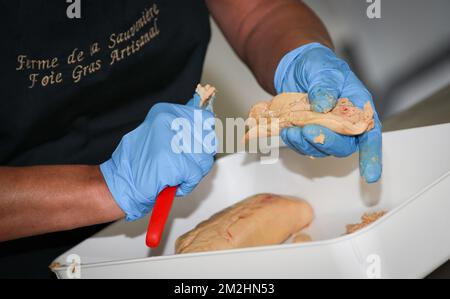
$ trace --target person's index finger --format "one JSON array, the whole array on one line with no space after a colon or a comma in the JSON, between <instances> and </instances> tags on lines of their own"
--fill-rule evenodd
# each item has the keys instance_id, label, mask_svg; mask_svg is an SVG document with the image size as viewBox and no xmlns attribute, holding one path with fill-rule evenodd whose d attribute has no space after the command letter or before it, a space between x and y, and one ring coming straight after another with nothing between
<instances>
[{"instance_id":1,"label":"person's index finger","mask_svg":"<svg viewBox=\"0 0 450 299\"><path fill-rule=\"evenodd\" d=\"M381 129L377 124L376 127L370 131L358 137L359 144L360 162L360 173L367 183L373 183L377 182L380 178L382 173L382 138Z\"/></svg>"}]
</instances>

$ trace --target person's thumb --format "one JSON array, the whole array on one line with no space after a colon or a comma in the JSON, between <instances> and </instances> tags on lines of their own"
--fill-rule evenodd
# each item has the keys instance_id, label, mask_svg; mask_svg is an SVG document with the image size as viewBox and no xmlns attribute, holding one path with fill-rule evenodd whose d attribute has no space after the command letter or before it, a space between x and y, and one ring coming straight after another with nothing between
<instances>
[{"instance_id":1,"label":"person's thumb","mask_svg":"<svg viewBox=\"0 0 450 299\"><path fill-rule=\"evenodd\" d=\"M334 108L339 97L344 84L345 76L341 71L332 69L323 71L317 74L309 86L308 94L312 110L318 112L325 113L330 111Z\"/></svg>"},{"instance_id":2,"label":"person's thumb","mask_svg":"<svg viewBox=\"0 0 450 299\"><path fill-rule=\"evenodd\" d=\"M340 96L350 69L347 63L341 59L337 57L331 49L322 46L313 49L305 53L303 58L303 62L299 65L300 67L296 72L300 72L299 77L307 88L309 98L313 111L324 113L328 112L335 107L337 100Z\"/></svg>"}]
</instances>

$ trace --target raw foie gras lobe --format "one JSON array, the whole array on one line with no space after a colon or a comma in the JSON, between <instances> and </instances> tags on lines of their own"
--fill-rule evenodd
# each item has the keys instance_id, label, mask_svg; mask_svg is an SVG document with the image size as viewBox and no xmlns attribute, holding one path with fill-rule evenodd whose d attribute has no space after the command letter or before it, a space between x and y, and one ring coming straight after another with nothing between
<instances>
[{"instance_id":1,"label":"raw foie gras lobe","mask_svg":"<svg viewBox=\"0 0 450 299\"><path fill-rule=\"evenodd\" d=\"M309 225L313 219L313 211L310 205L305 201L287 197L270 194L261 194L250 197L214 215L209 219L200 223L196 228L178 238L176 242L176 253L188 253L230 249L259 246L280 244L289 238L292 234L297 232Z\"/></svg>"},{"instance_id":2,"label":"raw foie gras lobe","mask_svg":"<svg viewBox=\"0 0 450 299\"><path fill-rule=\"evenodd\" d=\"M357 108L348 98L342 98L338 100L334 109L328 113L312 112L307 93L283 93L276 96L270 101L257 103L251 108L247 122L249 129L245 136L245 141L256 137L275 136L279 135L281 129L296 126L302 127L311 124L321 125L337 133L350 136L359 135L370 130L374 127L374 112L370 102L365 103L364 109ZM272 125L271 119L278 118L279 125Z\"/></svg>"}]
</instances>

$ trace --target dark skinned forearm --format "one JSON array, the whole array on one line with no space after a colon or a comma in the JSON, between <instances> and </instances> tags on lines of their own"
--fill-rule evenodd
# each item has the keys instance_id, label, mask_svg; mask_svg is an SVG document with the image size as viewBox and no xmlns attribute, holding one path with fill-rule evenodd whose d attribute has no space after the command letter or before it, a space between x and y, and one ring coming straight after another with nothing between
<instances>
[{"instance_id":1,"label":"dark skinned forearm","mask_svg":"<svg viewBox=\"0 0 450 299\"><path fill-rule=\"evenodd\" d=\"M206 0L207 5L213 17L236 52L249 67L262 87L271 94L275 93L273 80L276 68L282 57L289 51L306 44L314 42L318 42L331 48L333 47L329 34L321 21L307 5L298 0Z\"/></svg>"},{"instance_id":2,"label":"dark skinned forearm","mask_svg":"<svg viewBox=\"0 0 450 299\"><path fill-rule=\"evenodd\" d=\"M70 229L112 221L125 216L115 202L106 185L98 166L39 166L37 167L0 167L0 241L10 240L28 236Z\"/></svg>"}]
</instances>

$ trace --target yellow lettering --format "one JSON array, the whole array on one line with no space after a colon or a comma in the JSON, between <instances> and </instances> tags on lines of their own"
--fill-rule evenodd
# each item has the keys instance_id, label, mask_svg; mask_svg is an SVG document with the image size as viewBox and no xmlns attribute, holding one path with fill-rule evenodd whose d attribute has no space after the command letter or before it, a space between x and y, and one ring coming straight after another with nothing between
<instances>
[{"instance_id":1,"label":"yellow lettering","mask_svg":"<svg viewBox=\"0 0 450 299\"><path fill-rule=\"evenodd\" d=\"M30 89L34 87L36 82L37 82L37 78L38 74L36 73L32 73L31 75L30 73L29 80L31 81L31 85L29 87Z\"/></svg>"},{"instance_id":2,"label":"yellow lettering","mask_svg":"<svg viewBox=\"0 0 450 299\"><path fill-rule=\"evenodd\" d=\"M44 88L45 87L49 85L52 85L63 82L62 81L62 73L55 73L54 71L50 71L52 72L48 75L44 75L46 76L42 77L41 84Z\"/></svg>"},{"instance_id":3,"label":"yellow lettering","mask_svg":"<svg viewBox=\"0 0 450 299\"><path fill-rule=\"evenodd\" d=\"M18 70L23 70L25 65L26 65L26 57L28 56L24 55L20 55L18 56L18 60L19 66L15 69Z\"/></svg>"},{"instance_id":4,"label":"yellow lettering","mask_svg":"<svg viewBox=\"0 0 450 299\"><path fill-rule=\"evenodd\" d=\"M18 58L18 62L19 64L16 70L23 70L27 69L36 70L45 70L55 68L59 66L59 62L57 57L54 58L50 60L51 59L30 59L25 55L19 55Z\"/></svg>"},{"instance_id":5,"label":"yellow lettering","mask_svg":"<svg viewBox=\"0 0 450 299\"><path fill-rule=\"evenodd\" d=\"M44 76L41 81L42 86L45 87L47 86L49 82L49 78L48 76Z\"/></svg>"},{"instance_id":6,"label":"yellow lettering","mask_svg":"<svg viewBox=\"0 0 450 299\"><path fill-rule=\"evenodd\" d=\"M69 65L74 64L80 62L84 60L84 52L80 50L79 52L78 48L75 48L72 52L68 57L67 62Z\"/></svg>"},{"instance_id":7,"label":"yellow lettering","mask_svg":"<svg viewBox=\"0 0 450 299\"><path fill-rule=\"evenodd\" d=\"M79 65L75 67L72 74L72 78L73 78L75 83L77 83L81 80L82 76L82 70L83 66Z\"/></svg>"},{"instance_id":8,"label":"yellow lettering","mask_svg":"<svg viewBox=\"0 0 450 299\"><path fill-rule=\"evenodd\" d=\"M72 77L75 83L79 82L85 77L96 72L101 69L101 60L96 60L96 61L89 64L85 66L81 65L77 65L74 69L72 73Z\"/></svg>"},{"instance_id":9,"label":"yellow lettering","mask_svg":"<svg viewBox=\"0 0 450 299\"><path fill-rule=\"evenodd\" d=\"M100 52L100 47L98 43L97 42L93 44L92 44L90 49L90 53L92 57L94 55L99 52Z\"/></svg>"},{"instance_id":10,"label":"yellow lettering","mask_svg":"<svg viewBox=\"0 0 450 299\"><path fill-rule=\"evenodd\" d=\"M118 49L116 49L111 52L111 60L110 65L114 65L113 64L120 61L122 59L119 57L119 53Z\"/></svg>"},{"instance_id":11,"label":"yellow lettering","mask_svg":"<svg viewBox=\"0 0 450 299\"><path fill-rule=\"evenodd\" d=\"M63 79L62 78L62 73L59 73L57 74L55 79L56 83L62 83Z\"/></svg>"},{"instance_id":12,"label":"yellow lettering","mask_svg":"<svg viewBox=\"0 0 450 299\"><path fill-rule=\"evenodd\" d=\"M114 33L110 35L110 42L108 46L109 49L112 49L116 47L116 34Z\"/></svg>"},{"instance_id":13,"label":"yellow lettering","mask_svg":"<svg viewBox=\"0 0 450 299\"><path fill-rule=\"evenodd\" d=\"M58 59L57 57L56 57L52 59L51 66L53 68L57 68L59 66Z\"/></svg>"}]
</instances>

